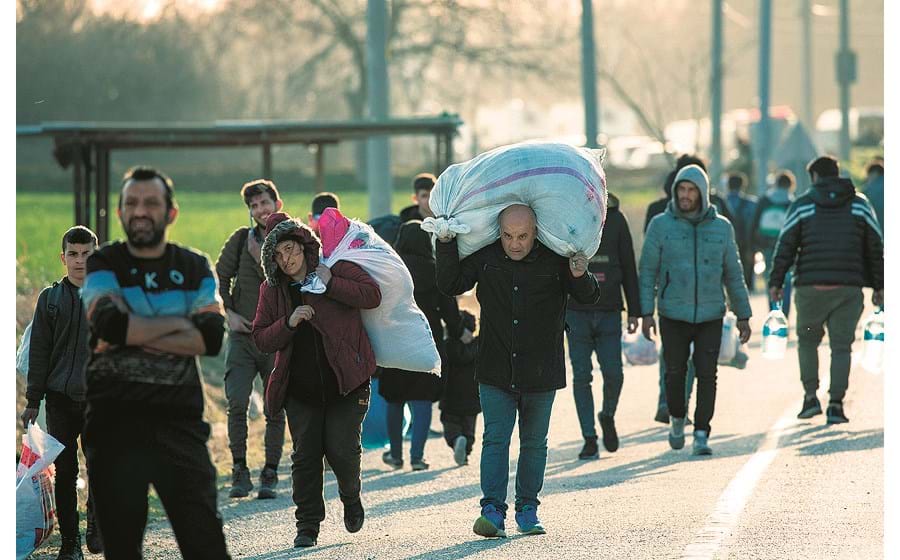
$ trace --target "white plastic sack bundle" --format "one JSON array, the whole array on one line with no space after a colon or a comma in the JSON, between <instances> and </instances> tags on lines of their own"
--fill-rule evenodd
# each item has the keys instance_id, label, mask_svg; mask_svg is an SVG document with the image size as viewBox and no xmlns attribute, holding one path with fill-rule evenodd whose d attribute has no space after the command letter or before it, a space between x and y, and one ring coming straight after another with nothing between
<instances>
[{"instance_id":1,"label":"white plastic sack bundle","mask_svg":"<svg viewBox=\"0 0 900 560\"><path fill-rule=\"evenodd\" d=\"M17 350L16 357L16 371L23 376L27 376L29 365L30 343L32 324L31 321L26 327L20 340L20 344Z\"/></svg>"},{"instance_id":2,"label":"white plastic sack bundle","mask_svg":"<svg viewBox=\"0 0 900 560\"><path fill-rule=\"evenodd\" d=\"M423 312L416 306L413 294L413 280L401 258L391 246L374 232L370 225L351 219L346 233L326 257L321 258L321 263L329 267L342 260L352 262L363 268L379 285L381 292L381 303L376 309L361 310L362 320L374 352L377 365L384 367L416 372L428 372L440 375L441 362L429 324Z\"/></svg>"},{"instance_id":3,"label":"white plastic sack bundle","mask_svg":"<svg viewBox=\"0 0 900 560\"><path fill-rule=\"evenodd\" d=\"M633 366L652 365L658 362L658 350L655 342L645 338L642 333L639 331L632 334L624 333L622 339L622 350L627 363Z\"/></svg>"},{"instance_id":4,"label":"white plastic sack bundle","mask_svg":"<svg viewBox=\"0 0 900 560\"><path fill-rule=\"evenodd\" d=\"M48 540L56 523L56 511L53 484L53 461L65 447L58 441L44 432L35 424L29 424L27 432L23 436L23 446L16 474L16 559L22 560Z\"/></svg>"},{"instance_id":5,"label":"white plastic sack bundle","mask_svg":"<svg viewBox=\"0 0 900 560\"><path fill-rule=\"evenodd\" d=\"M736 317L732 312L728 312L724 318L723 321L719 355L717 360L719 364L728 364L733 360L737 352L738 347L740 344L736 326Z\"/></svg>"},{"instance_id":6,"label":"white plastic sack bundle","mask_svg":"<svg viewBox=\"0 0 900 560\"><path fill-rule=\"evenodd\" d=\"M537 217L538 239L555 253L568 257L580 251L590 258L598 250L607 207L607 194L605 174L600 164L603 153L559 143L529 142L502 147L484 153L469 161L451 166L441 174L431 194L430 206L436 218L425 218L422 229L442 237L446 234L457 236L459 256L463 258L492 243L499 237L498 217L501 211L512 204L525 204L533 209Z\"/></svg>"}]
</instances>

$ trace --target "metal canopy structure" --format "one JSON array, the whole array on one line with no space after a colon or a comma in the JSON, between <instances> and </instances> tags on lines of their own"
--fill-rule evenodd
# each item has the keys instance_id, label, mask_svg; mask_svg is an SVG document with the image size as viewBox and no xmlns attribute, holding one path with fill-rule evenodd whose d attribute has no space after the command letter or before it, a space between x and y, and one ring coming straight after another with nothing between
<instances>
[{"instance_id":1,"label":"metal canopy structure","mask_svg":"<svg viewBox=\"0 0 900 560\"><path fill-rule=\"evenodd\" d=\"M153 123L51 122L16 127L17 137L52 136L54 143L53 156L62 168L73 167L73 187L76 224L91 226L92 217L94 230L102 242L108 239L109 227L110 153L114 150L158 148L244 147L259 146L262 150L262 177L272 178L271 146L278 144L302 144L316 147L315 188L318 193L324 190L324 146L343 141L362 140L375 136L430 135L435 138L435 175L439 174L453 162L453 139L462 123L458 115L444 114L436 117L397 119L378 121L219 121L211 123ZM94 199L92 216L92 194Z\"/></svg>"}]
</instances>

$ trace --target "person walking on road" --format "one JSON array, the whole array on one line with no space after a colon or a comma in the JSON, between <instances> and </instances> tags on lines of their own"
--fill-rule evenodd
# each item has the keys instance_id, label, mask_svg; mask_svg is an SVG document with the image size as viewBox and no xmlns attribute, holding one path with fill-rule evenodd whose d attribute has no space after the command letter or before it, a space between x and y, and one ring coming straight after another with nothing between
<instances>
[{"instance_id":1,"label":"person walking on road","mask_svg":"<svg viewBox=\"0 0 900 560\"><path fill-rule=\"evenodd\" d=\"M602 431L604 448L609 452L615 452L620 445L614 418L624 381L622 357L622 332L623 290L628 304L627 325L629 334L637 331L640 306L637 270L632 240L627 219L619 208L619 199L609 192L606 220L600 246L596 254L590 259L588 270L599 283L601 296L597 303L592 305L582 304L573 299L569 300L566 318L569 355L573 372L573 393L582 434L585 442L578 459L597 459L599 452L597 434L594 419L594 400L591 386L593 365L591 356L596 352L603 379L603 396L601 410L597 417Z\"/></svg>"},{"instance_id":2,"label":"person walking on road","mask_svg":"<svg viewBox=\"0 0 900 560\"><path fill-rule=\"evenodd\" d=\"M753 220L752 227L755 250L762 252L766 266L765 276L768 284L772 271L775 246L785 222L789 208L794 200L793 192L797 181L790 170L783 170L776 174L774 186L768 190L758 203ZM792 276L790 270L785 275L783 297L780 301L782 305L782 312L789 317L791 306ZM777 302L769 297L769 310L775 309Z\"/></svg>"},{"instance_id":3,"label":"person walking on road","mask_svg":"<svg viewBox=\"0 0 900 560\"><path fill-rule=\"evenodd\" d=\"M754 271L755 259L755 252L753 246L753 221L758 202L757 197L745 193L749 180L745 174L739 172L727 174L728 193L726 200L733 213L734 218L732 222L735 232L736 239L743 268L745 283L750 293L754 293L755 275Z\"/></svg>"},{"instance_id":4,"label":"person walking on road","mask_svg":"<svg viewBox=\"0 0 900 560\"><path fill-rule=\"evenodd\" d=\"M293 543L295 547L316 546L321 522L325 519L323 459L327 459L337 480L340 498L344 506L344 525L353 534L362 528L365 516L361 496L361 429L370 401L370 378L375 370L375 356L361 319L360 310L376 308L382 300L379 286L360 266L348 261L338 261L331 269L319 263L320 242L311 229L284 213L274 213L268 217L261 258L266 280L260 289L260 298L251 333L253 340L261 351L275 354L275 364L266 389L266 401L270 411L286 409L288 425L293 441L292 482L297 534ZM315 288L314 275L325 287L323 292Z\"/></svg>"},{"instance_id":5,"label":"person walking on road","mask_svg":"<svg viewBox=\"0 0 900 560\"><path fill-rule=\"evenodd\" d=\"M775 249L774 266L769 282L770 296L776 301L781 299L787 270L796 263L796 291L798 354L804 398L798 418L807 419L822 413L821 405L816 394L819 387L819 370L818 349L827 327L831 349L830 396L826 414L827 424L848 423L842 404L848 387L851 358L851 347L855 337L855 330L864 308L862 287L873 287L872 303L877 307L884 304L884 274L883 237L875 212L865 197L857 193L851 180L839 177L839 166L836 159L824 155L811 162L807 168L813 185L810 190L791 205Z\"/></svg>"},{"instance_id":6,"label":"person walking on road","mask_svg":"<svg viewBox=\"0 0 900 560\"><path fill-rule=\"evenodd\" d=\"M449 335L445 342L446 361L442 369L444 389L440 405L441 413L440 417L446 443L452 449L455 462L460 466L466 465L475 443L475 430L477 417L481 410L477 382L475 376L475 366L478 350L478 337L473 335L476 329L476 317L465 310L460 310L460 319L462 332L456 339Z\"/></svg>"},{"instance_id":7,"label":"person walking on road","mask_svg":"<svg viewBox=\"0 0 900 560\"><path fill-rule=\"evenodd\" d=\"M323 192L316 195L313 199L311 205L311 210L308 214L307 220L307 224L318 237L319 229L318 223L325 209L330 208L340 209L340 201L338 195L330 192Z\"/></svg>"},{"instance_id":8,"label":"person walking on road","mask_svg":"<svg viewBox=\"0 0 900 560\"><path fill-rule=\"evenodd\" d=\"M27 374L26 405L21 417L25 429L38 418L41 401L46 400L46 431L66 447L54 461L56 470L55 491L57 517L62 541L57 560L77 560L83 558L80 535L76 485L79 471L77 451L78 438L82 437L85 411L85 372L90 352L88 323L85 318L80 291L85 279L87 258L97 249L98 240L94 232L83 226L74 226L63 234L60 258L68 273L61 280L44 289L38 298L31 326L29 348L29 366ZM86 542L88 550L95 554L103 552L102 540L97 528L89 484L88 489Z\"/></svg>"},{"instance_id":9,"label":"person walking on road","mask_svg":"<svg viewBox=\"0 0 900 560\"><path fill-rule=\"evenodd\" d=\"M456 296L478 285L476 296L481 306L479 351L476 367L484 425L480 478L482 491L481 512L473 527L474 533L487 537L505 537L506 496L509 473L509 444L518 414L520 447L516 477L515 518L519 531L528 534L541 534L546 532L537 515L538 495L542 487L547 455L547 435L555 392L566 385L565 359L563 348L566 303L568 294L584 304L595 304L601 294L594 275L587 274L587 259L582 253L566 258L555 254L537 240L536 216L530 207L516 203L499 214L500 239L460 261L456 238L439 238L436 248L437 286L444 294Z\"/></svg>"},{"instance_id":10,"label":"person walking on road","mask_svg":"<svg viewBox=\"0 0 900 560\"><path fill-rule=\"evenodd\" d=\"M399 215L402 224L410 220L423 220L427 217L434 217L429 204L431 192L435 185L437 179L432 173L420 173L413 178L413 204L402 209Z\"/></svg>"},{"instance_id":11,"label":"person walking on road","mask_svg":"<svg viewBox=\"0 0 900 560\"><path fill-rule=\"evenodd\" d=\"M183 557L221 560L228 557L221 518L217 510L216 472L207 449L210 427L203 419L204 402L198 356L218 356L223 341L225 317L214 274L206 255L167 241L167 231L178 215L171 179L155 169L140 166L126 172L117 211L128 241L106 244L89 257L82 295L90 328L92 353L86 373L86 416L83 439L97 518L107 559L140 558L147 519L148 490L151 483L164 506Z\"/></svg>"},{"instance_id":12,"label":"person walking on road","mask_svg":"<svg viewBox=\"0 0 900 560\"><path fill-rule=\"evenodd\" d=\"M717 364L726 305L723 287L727 290L730 304L738 319L737 324L742 344L749 340L751 311L733 228L710 204L708 177L700 166L690 165L677 172L674 196L666 211L652 220L645 236L639 267L643 335L650 340L657 329L654 314L658 299L659 328L666 359L666 385L670 414L669 444L675 450L683 448L686 410L683 401L687 363L693 342L693 358L698 384L694 426L693 454L706 455L713 453L708 442L715 405Z\"/></svg>"},{"instance_id":13,"label":"person walking on road","mask_svg":"<svg viewBox=\"0 0 900 560\"><path fill-rule=\"evenodd\" d=\"M267 216L281 210L283 204L275 184L270 181L261 179L246 183L241 190L241 196L249 211L252 225L236 229L225 243L214 266L219 280L219 293L224 303L229 334L225 365L224 385L227 402L227 422L229 445L232 457L232 484L229 495L233 498L247 497L254 488L246 459L248 434L247 413L255 379L260 376L264 388L274 365L274 357L259 350L251 340L250 331L259 298L259 286L265 280L259 260ZM264 406L265 425L265 465L260 473L258 499L276 498L277 472L284 444L285 418L283 410L274 413Z\"/></svg>"}]
</instances>

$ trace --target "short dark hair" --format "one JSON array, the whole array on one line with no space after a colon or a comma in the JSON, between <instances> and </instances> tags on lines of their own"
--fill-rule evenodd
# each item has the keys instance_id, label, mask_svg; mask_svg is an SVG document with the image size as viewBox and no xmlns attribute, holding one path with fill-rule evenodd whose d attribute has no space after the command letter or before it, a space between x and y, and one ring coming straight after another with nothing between
<instances>
[{"instance_id":1,"label":"short dark hair","mask_svg":"<svg viewBox=\"0 0 900 560\"><path fill-rule=\"evenodd\" d=\"M431 173L420 173L413 178L413 191L417 192L422 190L429 191L433 190L437 178Z\"/></svg>"},{"instance_id":2,"label":"short dark hair","mask_svg":"<svg viewBox=\"0 0 900 560\"><path fill-rule=\"evenodd\" d=\"M884 174L884 160L880 157L876 157L871 161L867 164L865 171L866 176L870 176L873 172L883 176Z\"/></svg>"},{"instance_id":3,"label":"short dark hair","mask_svg":"<svg viewBox=\"0 0 900 560\"><path fill-rule=\"evenodd\" d=\"M838 160L831 156L821 156L809 163L807 167L807 171L812 179L813 172L820 177L835 177L839 175L839 167Z\"/></svg>"},{"instance_id":4,"label":"short dark hair","mask_svg":"<svg viewBox=\"0 0 900 560\"><path fill-rule=\"evenodd\" d=\"M164 184L166 205L167 210L171 209L175 206L174 195L174 181L164 173L154 168L147 166L136 166L127 170L123 176L122 183L122 190L127 185L129 181L145 181L158 179ZM122 200L121 191L120 189L119 202L119 206L121 209Z\"/></svg>"},{"instance_id":5,"label":"short dark hair","mask_svg":"<svg viewBox=\"0 0 900 560\"><path fill-rule=\"evenodd\" d=\"M92 243L95 247L99 243L96 235L93 231L86 227L81 225L77 225L70 228L65 232L62 238L62 251L65 252L67 244L85 244Z\"/></svg>"},{"instance_id":6,"label":"short dark hair","mask_svg":"<svg viewBox=\"0 0 900 560\"><path fill-rule=\"evenodd\" d=\"M329 192L322 192L315 196L312 202L312 206L311 210L313 215L319 215L323 213L325 209L330 208L340 209L340 204L339 198L336 194Z\"/></svg>"},{"instance_id":7,"label":"short dark hair","mask_svg":"<svg viewBox=\"0 0 900 560\"><path fill-rule=\"evenodd\" d=\"M704 172L708 172L706 164L704 160L700 156L692 154L683 154L676 160L676 172L690 165L698 165Z\"/></svg>"},{"instance_id":8,"label":"short dark hair","mask_svg":"<svg viewBox=\"0 0 900 560\"><path fill-rule=\"evenodd\" d=\"M249 206L251 199L256 196L262 194L269 194L274 203L280 200L280 195L276 186L273 181L262 179L257 179L245 183L241 188L240 193L246 205Z\"/></svg>"},{"instance_id":9,"label":"short dark hair","mask_svg":"<svg viewBox=\"0 0 900 560\"><path fill-rule=\"evenodd\" d=\"M747 175L742 172L733 172L728 175L728 188L731 190L740 190L744 188L749 182Z\"/></svg>"},{"instance_id":10,"label":"short dark hair","mask_svg":"<svg viewBox=\"0 0 900 560\"><path fill-rule=\"evenodd\" d=\"M788 189L794 188L796 185L796 179L794 174L789 170L782 170L776 175L775 184L778 187Z\"/></svg>"}]
</instances>

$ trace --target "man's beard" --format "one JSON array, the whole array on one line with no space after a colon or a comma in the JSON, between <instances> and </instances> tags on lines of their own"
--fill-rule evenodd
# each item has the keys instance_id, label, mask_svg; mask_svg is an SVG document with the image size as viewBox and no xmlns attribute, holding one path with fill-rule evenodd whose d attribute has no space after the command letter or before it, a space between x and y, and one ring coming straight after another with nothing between
<instances>
[{"instance_id":1,"label":"man's beard","mask_svg":"<svg viewBox=\"0 0 900 560\"><path fill-rule=\"evenodd\" d=\"M166 224L157 224L151 221L152 227L150 230L142 230L136 231L129 227L125 227L125 232L129 242L134 248L148 248L158 246L162 241L165 235L166 228Z\"/></svg>"}]
</instances>

